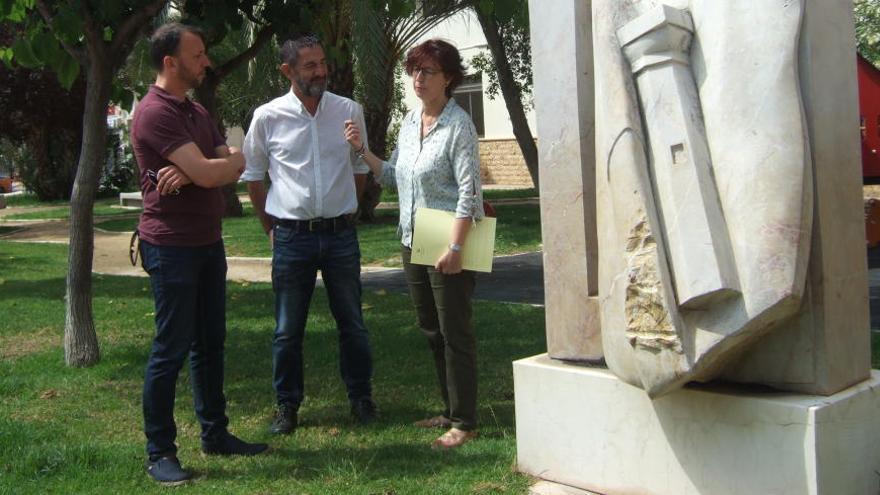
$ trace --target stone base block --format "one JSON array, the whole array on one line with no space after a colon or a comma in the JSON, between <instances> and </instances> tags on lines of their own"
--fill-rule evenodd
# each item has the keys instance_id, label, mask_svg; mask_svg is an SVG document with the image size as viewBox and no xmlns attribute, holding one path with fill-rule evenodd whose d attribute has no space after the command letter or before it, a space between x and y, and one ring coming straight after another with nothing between
<instances>
[{"instance_id":1,"label":"stone base block","mask_svg":"<svg viewBox=\"0 0 880 495\"><path fill-rule=\"evenodd\" d=\"M544 480L542 480L530 486L528 495L600 495L588 491Z\"/></svg>"},{"instance_id":2,"label":"stone base block","mask_svg":"<svg viewBox=\"0 0 880 495\"><path fill-rule=\"evenodd\" d=\"M828 397L823 397L719 385L690 387L651 401L642 390L624 383L606 369L575 366L552 360L544 354L514 362L518 469L524 472L547 480L607 495L745 495L860 495L880 493L880 372L874 370L869 380Z\"/></svg>"}]
</instances>

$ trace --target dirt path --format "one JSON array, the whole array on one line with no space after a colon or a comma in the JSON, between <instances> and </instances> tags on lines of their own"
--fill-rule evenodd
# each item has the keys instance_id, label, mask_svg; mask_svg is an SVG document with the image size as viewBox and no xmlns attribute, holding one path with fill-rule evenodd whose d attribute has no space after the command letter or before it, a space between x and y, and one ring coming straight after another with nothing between
<instances>
[{"instance_id":1,"label":"dirt path","mask_svg":"<svg viewBox=\"0 0 880 495\"><path fill-rule=\"evenodd\" d=\"M146 273L142 270L139 260L137 266L131 266L129 254L130 233L110 232L96 229L94 240L93 273L145 277ZM68 244L69 222L65 220L33 221L25 221L7 220L2 217L17 213L42 211L59 208L61 206L47 206L43 207L8 207L0 210L0 225L8 227L19 227L17 231L4 235L0 235L0 240L19 242L36 242ZM230 257L227 258L228 270L227 278L232 281L271 282L271 258ZM493 200L492 204L528 204L537 203L537 199L513 199L509 200ZM362 266L362 273L382 272L392 270L385 267ZM380 203L379 208L397 208L397 203ZM249 202L246 194L239 197L244 202Z\"/></svg>"},{"instance_id":2,"label":"dirt path","mask_svg":"<svg viewBox=\"0 0 880 495\"><path fill-rule=\"evenodd\" d=\"M129 257L129 248L131 233L108 232L96 229L94 240L93 272L102 274L146 277L139 260L137 266L132 266ZM18 227L20 230L1 236L0 239L17 242L36 242L68 244L69 223L64 221L27 222L13 221L3 221L2 225L10 227ZM228 258L228 279L238 281L271 282L271 262L269 258L233 258Z\"/></svg>"}]
</instances>

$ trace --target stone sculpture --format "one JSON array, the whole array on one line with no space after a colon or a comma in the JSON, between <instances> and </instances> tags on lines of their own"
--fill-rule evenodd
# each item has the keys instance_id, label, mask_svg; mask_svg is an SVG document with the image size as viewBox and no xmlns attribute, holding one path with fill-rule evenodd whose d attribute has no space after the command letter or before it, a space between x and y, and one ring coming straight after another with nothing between
<instances>
[{"instance_id":1,"label":"stone sculpture","mask_svg":"<svg viewBox=\"0 0 880 495\"><path fill-rule=\"evenodd\" d=\"M530 19L540 159L548 353L514 361L518 469L548 481L605 494L737 495L747 493L791 495L876 493L880 459L880 372L871 372L864 221L862 215L855 49L852 2L814 0L530 0ZM727 382L683 387L688 382L706 382L719 378Z\"/></svg>"},{"instance_id":2,"label":"stone sculpture","mask_svg":"<svg viewBox=\"0 0 880 495\"><path fill-rule=\"evenodd\" d=\"M821 270L808 268L827 253L812 253L814 192L810 131L802 97L801 39L805 1L681 0L628 2L597 0L592 4L596 79L596 170L598 242L598 285L603 355L616 375L657 397L692 380L709 380L723 374L737 380L736 363L773 332L816 335L816 325L797 315L812 314L823 304L806 297L810 274L821 277ZM797 377L775 370L748 369L743 380L820 393L831 393L867 377L869 367L863 358L859 367L823 391L817 376ZM824 328L817 330L838 336L849 329Z\"/></svg>"}]
</instances>

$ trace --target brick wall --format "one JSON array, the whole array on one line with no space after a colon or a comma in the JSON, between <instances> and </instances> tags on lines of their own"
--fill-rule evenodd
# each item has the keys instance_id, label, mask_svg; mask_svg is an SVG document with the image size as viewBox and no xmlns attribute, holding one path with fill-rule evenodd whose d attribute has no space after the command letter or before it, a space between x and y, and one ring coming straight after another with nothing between
<instances>
[{"instance_id":1,"label":"brick wall","mask_svg":"<svg viewBox=\"0 0 880 495\"><path fill-rule=\"evenodd\" d=\"M515 139L480 139L479 148L481 164L481 179L484 184L532 187L532 182L518 145Z\"/></svg>"}]
</instances>

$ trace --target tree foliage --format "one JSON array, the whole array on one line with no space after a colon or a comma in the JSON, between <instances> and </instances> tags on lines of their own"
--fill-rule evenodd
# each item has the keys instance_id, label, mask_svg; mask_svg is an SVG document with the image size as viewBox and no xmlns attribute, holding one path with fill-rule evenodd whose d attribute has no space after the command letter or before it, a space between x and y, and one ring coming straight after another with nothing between
<instances>
[{"instance_id":1,"label":"tree foliage","mask_svg":"<svg viewBox=\"0 0 880 495\"><path fill-rule=\"evenodd\" d=\"M856 29L856 35L859 53L864 57L875 65L880 65L880 0L855 0L854 5L854 9Z\"/></svg>"},{"instance_id":2,"label":"tree foliage","mask_svg":"<svg viewBox=\"0 0 880 495\"><path fill-rule=\"evenodd\" d=\"M475 7L495 17L497 21L499 35L504 47L517 90L519 91L522 105L527 110L532 107L532 92L533 82L531 64L531 50L528 11L528 4L524 1L482 1ZM498 76L498 70L491 52L483 52L471 58L470 65L473 69L486 75L489 83L484 90L490 99L496 98L502 92Z\"/></svg>"},{"instance_id":3,"label":"tree foliage","mask_svg":"<svg viewBox=\"0 0 880 495\"><path fill-rule=\"evenodd\" d=\"M54 73L43 68L28 69L12 62L0 64L0 115L4 116L0 136L20 148L15 165L26 187L42 200L66 199L70 197L81 136L82 115L84 106L85 85L82 77L78 77L69 89L62 87ZM17 23L5 23L0 26L0 46L10 46L23 35L23 28Z\"/></svg>"},{"instance_id":4,"label":"tree foliage","mask_svg":"<svg viewBox=\"0 0 880 495\"><path fill-rule=\"evenodd\" d=\"M100 357L91 303L91 276L94 228L92 214L105 152L107 132L106 113L112 92L114 76L126 59L137 39L149 25L151 20L166 4L168 0L99 0L91 2L79 0L1 0L0 5L0 20L18 24L21 35L13 44L0 48L0 59L32 69L46 67L54 72L62 86L70 89L82 69L85 81L85 97L82 118L82 140L71 199L69 258L66 289L64 343L66 363L72 366L88 366L97 362Z\"/></svg>"},{"instance_id":5,"label":"tree foliage","mask_svg":"<svg viewBox=\"0 0 880 495\"><path fill-rule=\"evenodd\" d=\"M247 130L254 110L259 106L289 90L290 82L278 71L279 61L279 46L273 37L266 45L250 62L229 74L217 88L218 113L220 120L229 126L239 126ZM216 51L224 49L220 46ZM215 56L213 51L210 56Z\"/></svg>"}]
</instances>

